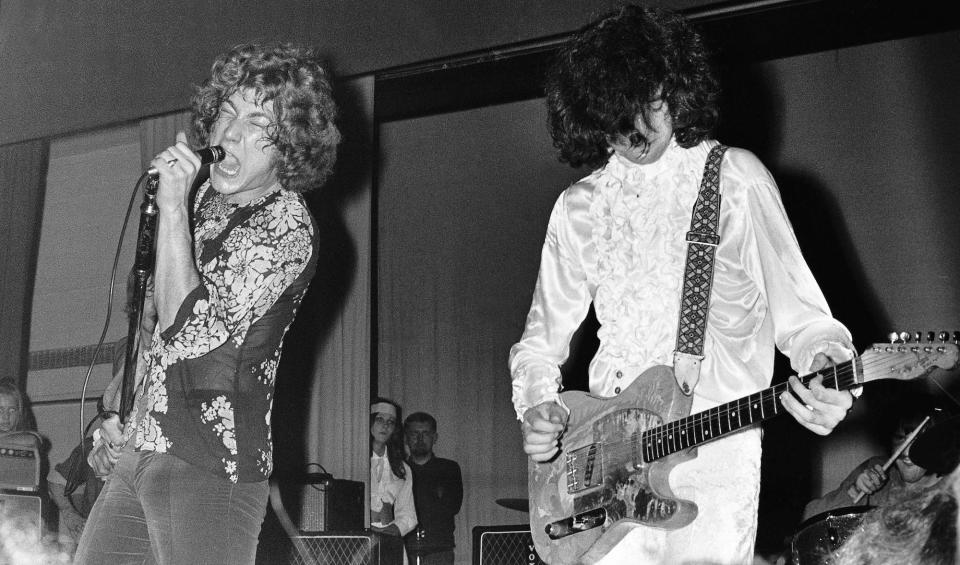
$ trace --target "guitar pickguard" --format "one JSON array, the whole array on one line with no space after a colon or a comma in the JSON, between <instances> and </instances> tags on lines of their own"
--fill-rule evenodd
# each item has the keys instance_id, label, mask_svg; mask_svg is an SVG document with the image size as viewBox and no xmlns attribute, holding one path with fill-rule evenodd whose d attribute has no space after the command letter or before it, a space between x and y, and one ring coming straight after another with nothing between
<instances>
[{"instance_id":1,"label":"guitar pickguard","mask_svg":"<svg viewBox=\"0 0 960 565\"><path fill-rule=\"evenodd\" d=\"M635 520L653 526L668 521L676 512L678 507L675 501L657 494L649 481L649 465L644 462L636 437L644 430L665 423L659 415L640 408L629 408L614 412L596 421L592 426L593 442L589 445L571 452L566 456L567 480L567 492L574 497L574 513L579 514L603 507L607 513L607 521L605 525L624 518Z\"/></svg>"},{"instance_id":2,"label":"guitar pickguard","mask_svg":"<svg viewBox=\"0 0 960 565\"><path fill-rule=\"evenodd\" d=\"M567 491L574 496L574 511L578 514L602 507L608 512L605 527L618 520L629 519L653 526L669 521L677 512L678 504L672 499L659 495L650 483L650 465L644 462L636 437L644 430L664 423L660 416L649 411L638 408L628 408L613 413L594 422L592 449L598 453L588 465L598 479L591 484L567 484ZM567 462L568 476L572 469L575 473L584 463L573 452ZM583 486L594 487L588 493Z\"/></svg>"},{"instance_id":3,"label":"guitar pickguard","mask_svg":"<svg viewBox=\"0 0 960 565\"><path fill-rule=\"evenodd\" d=\"M691 502L676 499L669 488L668 475L674 464L695 456L692 452L681 453L650 463L644 461L638 436L643 431L688 414L690 400L679 393L671 370L666 367L656 367L647 371L618 397L603 399L580 393L565 393L564 400L572 410L567 434L562 438L564 452L549 464L530 463L530 492L531 532L538 550L545 549L550 553L540 555L548 563L574 563L612 524L626 520L660 528L675 529L690 523L696 515L696 506ZM553 540L546 533L551 524L560 520L586 515L599 509L605 510L606 516L602 526Z\"/></svg>"}]
</instances>

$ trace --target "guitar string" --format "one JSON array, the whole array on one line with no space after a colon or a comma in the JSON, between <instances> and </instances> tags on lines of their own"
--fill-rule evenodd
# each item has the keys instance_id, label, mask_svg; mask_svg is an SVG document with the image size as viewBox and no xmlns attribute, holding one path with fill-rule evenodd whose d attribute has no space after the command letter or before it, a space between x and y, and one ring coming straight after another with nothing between
<instances>
[{"instance_id":1,"label":"guitar string","mask_svg":"<svg viewBox=\"0 0 960 565\"><path fill-rule=\"evenodd\" d=\"M788 389L789 385L785 382L754 394L660 426L633 434L628 448L633 451L638 437L644 445L640 445L641 449L649 447L646 452L661 457L689 447L691 435L695 444L711 441L780 413L780 395ZM836 371L821 371L798 377L805 384L819 375L823 376L825 386L846 390L857 385L856 378L855 359L836 366ZM862 357L860 365L865 370L872 369L879 365L890 365L889 360L883 359L863 362ZM702 440L696 441L697 426L700 426ZM760 411L760 419L754 418L758 406ZM765 408L769 403L772 414L767 414ZM746 423L741 417L746 410ZM720 433L714 433L714 424ZM709 428L703 429L705 423Z\"/></svg>"},{"instance_id":2,"label":"guitar string","mask_svg":"<svg viewBox=\"0 0 960 565\"><path fill-rule=\"evenodd\" d=\"M746 401L746 411L751 414L751 407L755 402L749 399L759 393L761 405L773 401L773 415L780 413L776 408L780 393L787 389L787 383L781 383L770 388L740 399L670 422L645 430L638 431L627 436L606 442L600 442L605 452L615 457L635 454L637 447L644 449L643 443L654 442L654 451L662 452L657 459L686 447L674 449L670 445L664 446L664 440L672 441L671 436L692 427L707 424L709 432L700 436L709 438L697 443L701 443L721 437L755 422L751 420L744 425L730 426L731 414L744 411L743 401ZM843 373L856 374L851 367L852 363L847 362L845 367L837 369L838 381L843 382L838 376ZM816 377L818 373L813 373L800 378L805 383ZM833 371L829 376L825 375L824 379L829 386L833 380ZM721 432L713 433L714 423ZM723 430L724 419L729 429ZM738 415L736 424L742 423Z\"/></svg>"},{"instance_id":3,"label":"guitar string","mask_svg":"<svg viewBox=\"0 0 960 565\"><path fill-rule=\"evenodd\" d=\"M607 442L599 442L606 452L615 457L635 454L638 448L648 455L651 450L656 460L691 446L681 444L693 435L693 445L714 440L745 427L779 414L780 394L788 389L788 383L784 382L750 395L650 429L635 432L625 437ZM836 366L834 371L823 370L798 377L805 384L819 375L823 375L824 386L845 390L858 385L856 379L858 360L863 372L885 366L896 366L886 357L866 359L859 357ZM696 427L701 426L701 440L696 440ZM747 412L748 420L745 424L738 413ZM773 413L768 415L764 408L771 403ZM759 420L754 418L758 403L761 416ZM942 347L942 344L930 344L922 347ZM903 349L902 353L913 354L917 352ZM728 430L723 430L723 421L727 421ZM680 447L666 444L679 441ZM714 423L721 433L713 433ZM703 423L710 427L704 434ZM737 421L731 425L733 417ZM592 458L588 455L586 463ZM572 455L575 461L575 451ZM688 429L693 433L687 434Z\"/></svg>"},{"instance_id":4,"label":"guitar string","mask_svg":"<svg viewBox=\"0 0 960 565\"><path fill-rule=\"evenodd\" d=\"M788 383L781 383L770 388L690 416L631 434L624 438L600 444L615 457L635 453L638 447L647 455L655 455L654 460L691 446L689 436L693 436L693 443L698 444L713 440L757 422L753 415L759 400L761 411L760 421L781 413L777 409L780 394L788 389ZM802 376L801 381L806 383L819 375L823 375L826 386L849 388L856 386L855 359L838 365L835 371L821 371ZM860 365L865 370L892 364L887 358L863 361L862 356ZM696 429L706 423L710 427L706 433L701 429L702 440L696 441ZM739 415L732 415L745 410L748 414L749 420L744 424ZM763 408L772 401L773 413L767 416ZM713 433L714 423L721 432ZM725 420L728 430L722 429ZM733 417L737 421L731 425ZM692 431L690 435L686 434L687 430Z\"/></svg>"},{"instance_id":5,"label":"guitar string","mask_svg":"<svg viewBox=\"0 0 960 565\"><path fill-rule=\"evenodd\" d=\"M646 430L635 432L625 437L607 442L600 442L606 454L617 459L636 454L638 449L644 452L646 462L658 459L690 446L671 446L668 442L675 441L683 442L688 437L685 433L686 429L700 425L707 424L709 432L700 431L704 440L695 443L704 443L721 437L744 426L732 426L727 431L723 430L724 415L730 427L730 415L743 409L730 406L730 403ZM776 409L780 391L786 389L786 383L782 383L759 393L761 404L773 401L773 414L779 413ZM589 465L590 460L595 458L595 452L593 458L588 455L586 461L578 461L575 453L569 463ZM804 377L808 380L816 377L815 373ZM646 442L654 442L650 449L646 449ZM714 423L721 432L713 433ZM678 435L679 439L675 440L670 436ZM650 457L650 450L657 457ZM737 425L742 421L737 416ZM733 402L739 404L741 398ZM746 424L753 424L752 420ZM685 434L679 435L682 430ZM692 434L696 440L695 432Z\"/></svg>"}]
</instances>

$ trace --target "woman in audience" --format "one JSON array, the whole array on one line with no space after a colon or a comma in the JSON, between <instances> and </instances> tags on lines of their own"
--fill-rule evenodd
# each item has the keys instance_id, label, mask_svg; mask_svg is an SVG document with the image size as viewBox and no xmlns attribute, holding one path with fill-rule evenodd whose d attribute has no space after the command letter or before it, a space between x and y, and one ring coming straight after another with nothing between
<instances>
[{"instance_id":1,"label":"woman in audience","mask_svg":"<svg viewBox=\"0 0 960 565\"><path fill-rule=\"evenodd\" d=\"M403 550L402 537L414 529L418 522L415 509L412 488L412 471L405 462L402 435L400 428L401 417L399 405L385 399L375 399L371 406L370 442L371 466L370 493L371 529L383 535L386 542L394 540L398 543L384 543L383 550L403 552L403 562L408 563Z\"/></svg>"}]
</instances>

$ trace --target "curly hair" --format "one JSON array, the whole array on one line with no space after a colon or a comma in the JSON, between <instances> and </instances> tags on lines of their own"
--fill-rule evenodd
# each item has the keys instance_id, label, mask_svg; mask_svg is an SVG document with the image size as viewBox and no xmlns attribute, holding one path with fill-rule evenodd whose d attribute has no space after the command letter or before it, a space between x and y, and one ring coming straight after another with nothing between
<instances>
[{"instance_id":1,"label":"curly hair","mask_svg":"<svg viewBox=\"0 0 960 565\"><path fill-rule=\"evenodd\" d=\"M709 53L700 36L682 16L666 10L626 6L582 28L558 50L546 78L546 97L549 129L561 161L576 167L585 164L594 169L601 167L607 162L610 151L608 140L622 136L635 146L649 143L635 127L635 118L640 115L649 126L650 104L661 99L667 102L677 142L684 147L692 147L709 136L718 120L719 83L709 61Z\"/></svg>"},{"instance_id":2,"label":"curly hair","mask_svg":"<svg viewBox=\"0 0 960 565\"><path fill-rule=\"evenodd\" d=\"M276 121L268 130L267 137L278 153L276 167L278 180L284 189L299 192L306 192L323 184L333 169L341 136L335 123L337 108L332 96L332 86L327 72L321 67L319 59L310 49L285 43L270 44L242 44L220 56L213 64L210 78L197 88L192 100L194 140L199 146L206 146L222 104L238 90L251 89L256 93L258 103L262 105L272 104Z\"/></svg>"},{"instance_id":3,"label":"curly hair","mask_svg":"<svg viewBox=\"0 0 960 565\"><path fill-rule=\"evenodd\" d=\"M385 398L377 397L371 403L371 405L382 402L390 404L394 406L397 412L397 420L392 433L386 444L386 450L391 469L394 475L401 479L405 478L404 460L405 456L402 431L402 410L396 402ZM370 426L372 427L377 413L370 413ZM370 451L372 455L373 450L372 441L371 440Z\"/></svg>"}]
</instances>

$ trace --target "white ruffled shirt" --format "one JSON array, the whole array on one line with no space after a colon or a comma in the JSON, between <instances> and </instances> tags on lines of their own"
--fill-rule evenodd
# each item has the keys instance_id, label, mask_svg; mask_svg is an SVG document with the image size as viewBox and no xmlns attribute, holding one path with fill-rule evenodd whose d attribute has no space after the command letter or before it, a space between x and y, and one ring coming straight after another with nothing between
<instances>
[{"instance_id":1,"label":"white ruffled shirt","mask_svg":"<svg viewBox=\"0 0 960 565\"><path fill-rule=\"evenodd\" d=\"M561 378L559 367L569 355L569 342L593 301L600 326L598 333L600 346L589 368L590 391L601 396L616 395L652 365L673 365L686 247L685 239L709 150L718 142L709 140L686 150L673 142L661 158L649 165L637 165L613 154L605 166L562 192L552 211L542 252L539 275L523 335L510 351L514 406L519 419L527 409L547 400L559 401ZM792 368L800 374L808 372L815 353L823 352L840 361L853 355L849 331L832 317L825 300L802 255L771 174L751 152L731 147L723 159L720 188L722 196L720 234L703 361L695 394L704 405L715 405L770 387L774 358L774 345L791 358Z\"/></svg>"},{"instance_id":2,"label":"white ruffled shirt","mask_svg":"<svg viewBox=\"0 0 960 565\"><path fill-rule=\"evenodd\" d=\"M371 452L370 511L380 511L385 503L391 503L394 507L394 519L392 523L396 524L402 536L412 531L418 522L414 502L412 490L412 471L406 463L402 463L405 470L405 478L401 479L393 474L387 454L381 456ZM372 525L385 528L389 523L374 522Z\"/></svg>"}]
</instances>

